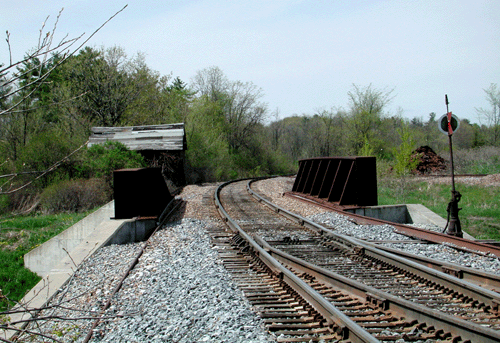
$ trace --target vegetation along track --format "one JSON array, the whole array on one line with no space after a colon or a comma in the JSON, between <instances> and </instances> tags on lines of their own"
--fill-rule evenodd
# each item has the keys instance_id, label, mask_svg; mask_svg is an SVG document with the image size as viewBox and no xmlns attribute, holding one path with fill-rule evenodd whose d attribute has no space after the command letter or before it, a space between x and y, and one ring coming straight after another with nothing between
<instances>
[{"instance_id":1,"label":"vegetation along track","mask_svg":"<svg viewBox=\"0 0 500 343\"><path fill-rule=\"evenodd\" d=\"M334 305L336 310L365 330L370 336L382 341L411 340L449 341L494 342L500 339L500 320L498 314L499 294L380 250L355 239L342 236L270 204L252 191L244 180L221 186L215 195L220 197L219 210L235 232L249 244L246 248L260 258L279 278L286 279L282 271L277 271L278 260L310 287L299 295L318 313L325 317L325 311L316 302L324 301ZM349 331L347 325L336 320L323 317L324 325L337 325L337 332ZM255 198L269 206L272 210L265 209L246 192L246 187ZM324 300L317 300L317 294Z\"/></svg>"}]
</instances>

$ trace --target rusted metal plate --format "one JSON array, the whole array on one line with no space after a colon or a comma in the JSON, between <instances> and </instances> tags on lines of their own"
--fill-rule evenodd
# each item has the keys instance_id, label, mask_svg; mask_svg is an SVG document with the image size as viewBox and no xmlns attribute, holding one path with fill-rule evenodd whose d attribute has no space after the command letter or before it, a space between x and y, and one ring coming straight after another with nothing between
<instances>
[{"instance_id":1,"label":"rusted metal plate","mask_svg":"<svg viewBox=\"0 0 500 343\"><path fill-rule=\"evenodd\" d=\"M161 172L161 168L140 168L136 169L123 169L114 171L113 175L114 181L115 215L115 219L125 219L137 217L158 217L173 197L170 193Z\"/></svg>"},{"instance_id":2,"label":"rusted metal plate","mask_svg":"<svg viewBox=\"0 0 500 343\"><path fill-rule=\"evenodd\" d=\"M291 192L299 193L325 201L344 206L352 205L357 206L373 206L378 204L377 192L376 161L375 157L323 157L299 160L299 170Z\"/></svg>"}]
</instances>

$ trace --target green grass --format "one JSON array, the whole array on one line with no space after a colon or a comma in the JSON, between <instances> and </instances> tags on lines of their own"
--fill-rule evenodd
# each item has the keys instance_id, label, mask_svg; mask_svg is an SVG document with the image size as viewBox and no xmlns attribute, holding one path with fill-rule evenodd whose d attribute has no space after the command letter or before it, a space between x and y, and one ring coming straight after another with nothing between
<instances>
[{"instance_id":1,"label":"green grass","mask_svg":"<svg viewBox=\"0 0 500 343\"><path fill-rule=\"evenodd\" d=\"M459 214L462 230L468 233L477 239L491 239L500 240L500 187L463 185L465 184L456 183L456 190L463 194L458 206L462 209ZM385 205L403 203L419 203L425 206L442 217L447 219L447 206L451 199L451 185L447 184L429 184L426 182L419 182L410 177L405 180L398 180L386 178L381 180L378 187L379 205Z\"/></svg>"},{"instance_id":2,"label":"green grass","mask_svg":"<svg viewBox=\"0 0 500 343\"><path fill-rule=\"evenodd\" d=\"M23 255L61 232L89 214L90 212L85 213L60 214L52 215L41 215L19 216L9 218L0 216L0 311L5 310L8 306L12 305L12 301L18 301L40 280L39 276L24 267Z\"/></svg>"}]
</instances>

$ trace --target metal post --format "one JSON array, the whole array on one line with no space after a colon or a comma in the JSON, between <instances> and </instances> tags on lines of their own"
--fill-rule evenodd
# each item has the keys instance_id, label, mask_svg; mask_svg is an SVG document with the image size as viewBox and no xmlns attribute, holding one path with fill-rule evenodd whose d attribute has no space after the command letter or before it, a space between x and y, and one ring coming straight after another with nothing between
<instances>
[{"instance_id":1,"label":"metal post","mask_svg":"<svg viewBox=\"0 0 500 343\"><path fill-rule=\"evenodd\" d=\"M451 169L452 191L452 198L448 205L447 209L448 215L448 220L446 234L451 235L462 238L463 234L458 214L458 212L462 209L458 208L458 203L461 198L461 194L455 190L454 169L453 153L452 144L452 137L453 131L451 127L451 114L449 111L448 106L449 104L447 95L445 95L445 101L447 109L448 121L448 133L450 153Z\"/></svg>"}]
</instances>

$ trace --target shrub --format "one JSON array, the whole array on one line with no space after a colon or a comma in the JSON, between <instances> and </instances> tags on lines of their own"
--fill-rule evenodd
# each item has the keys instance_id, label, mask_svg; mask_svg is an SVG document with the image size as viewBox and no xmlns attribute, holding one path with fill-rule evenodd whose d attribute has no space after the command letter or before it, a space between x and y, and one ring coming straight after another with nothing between
<instances>
[{"instance_id":1,"label":"shrub","mask_svg":"<svg viewBox=\"0 0 500 343\"><path fill-rule=\"evenodd\" d=\"M460 149L454 150L454 158L455 172L459 174L493 174L500 173L500 147L484 146L479 148L467 149ZM449 153L445 155L449 160Z\"/></svg>"},{"instance_id":2,"label":"shrub","mask_svg":"<svg viewBox=\"0 0 500 343\"><path fill-rule=\"evenodd\" d=\"M107 142L104 144L98 144L86 149L83 155L83 160L81 164L78 168L80 177L85 178L103 178L107 183L110 188L112 185L112 178L114 170L126 168L134 168L145 167L146 164L142 156L137 152L129 150L124 144L117 142Z\"/></svg>"},{"instance_id":3,"label":"shrub","mask_svg":"<svg viewBox=\"0 0 500 343\"><path fill-rule=\"evenodd\" d=\"M415 143L411 132L409 126L405 124L399 129L396 130L401 140L401 143L398 149L395 150L395 163L393 167L394 170L399 177L408 175L414 171L419 163L419 159L412 155Z\"/></svg>"},{"instance_id":4,"label":"shrub","mask_svg":"<svg viewBox=\"0 0 500 343\"><path fill-rule=\"evenodd\" d=\"M3 213L9 212L18 213L28 213L36 209L36 208L39 203L39 192L37 187L31 185L16 192L4 195L3 201L2 201L5 207L2 208Z\"/></svg>"},{"instance_id":5,"label":"shrub","mask_svg":"<svg viewBox=\"0 0 500 343\"><path fill-rule=\"evenodd\" d=\"M1 215L5 213L9 210L10 206L10 200L8 196L6 195L0 195L0 215Z\"/></svg>"},{"instance_id":6,"label":"shrub","mask_svg":"<svg viewBox=\"0 0 500 343\"><path fill-rule=\"evenodd\" d=\"M41 172L46 170L69 155L76 147L62 134L54 130L42 133L33 137L26 146L22 149L16 162L16 172L31 171L36 171ZM50 184L71 178L73 171L74 155L58 167L33 183L33 186L40 190L50 185ZM15 182L24 183L32 180L38 174L33 174L21 178L17 178ZM56 140L54 137L58 137Z\"/></svg>"},{"instance_id":7,"label":"shrub","mask_svg":"<svg viewBox=\"0 0 500 343\"><path fill-rule=\"evenodd\" d=\"M110 200L112 194L111 190L105 181L101 179L97 179L83 180L78 180L64 181L50 186L45 189L41 195L40 205L43 212L49 213L70 212L82 212L87 211L96 207L101 206Z\"/></svg>"}]
</instances>

